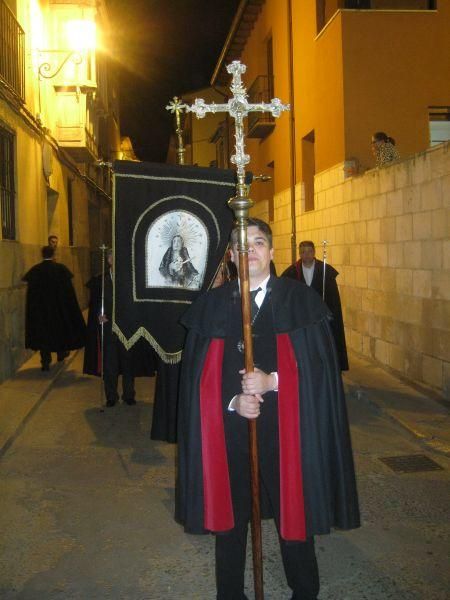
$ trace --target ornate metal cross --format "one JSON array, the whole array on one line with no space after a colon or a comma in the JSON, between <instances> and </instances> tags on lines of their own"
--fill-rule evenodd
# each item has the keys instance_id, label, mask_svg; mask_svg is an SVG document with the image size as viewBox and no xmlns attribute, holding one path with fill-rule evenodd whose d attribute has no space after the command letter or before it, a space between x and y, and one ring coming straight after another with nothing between
<instances>
[{"instance_id":1,"label":"ornate metal cross","mask_svg":"<svg viewBox=\"0 0 450 600\"><path fill-rule=\"evenodd\" d=\"M232 74L232 81L230 88L233 95L226 104L206 104L203 99L196 99L193 105L186 105L185 107L187 112L194 112L198 118L203 118L207 113L228 112L235 120L235 154L231 156L231 162L237 166L238 182L241 177L245 178L245 167L250 161L250 156L245 153L245 149L243 119L247 116L249 112L269 112L275 117L279 117L281 112L290 110L290 105L282 103L280 99L276 98L272 99L270 103L266 103L262 102L253 104L248 102L248 95L246 89L243 84L241 77L246 71L246 66L238 61L233 61L227 68L228 73Z\"/></svg>"}]
</instances>

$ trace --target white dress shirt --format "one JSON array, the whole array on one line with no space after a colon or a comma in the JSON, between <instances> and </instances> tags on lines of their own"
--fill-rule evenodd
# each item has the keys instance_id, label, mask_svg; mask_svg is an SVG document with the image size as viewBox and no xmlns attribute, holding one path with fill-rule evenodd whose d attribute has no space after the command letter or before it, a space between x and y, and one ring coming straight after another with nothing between
<instances>
[{"instance_id":1,"label":"white dress shirt","mask_svg":"<svg viewBox=\"0 0 450 600\"><path fill-rule=\"evenodd\" d=\"M255 295L255 301L259 309L263 303L267 290L267 285L270 278L270 274L260 283L249 291L257 290L256 289L260 288L259 292ZM235 395L230 402L228 408L229 411L233 411L235 410L232 405L237 395ZM278 391L278 376L277 372L272 372L271 375L274 375L276 380L276 389L272 391ZM239 279L238 282L240 284Z\"/></svg>"},{"instance_id":2,"label":"white dress shirt","mask_svg":"<svg viewBox=\"0 0 450 600\"><path fill-rule=\"evenodd\" d=\"M302 269L305 282L308 286L311 286L312 280L314 275L315 261L315 259L310 267L306 267L302 262Z\"/></svg>"}]
</instances>

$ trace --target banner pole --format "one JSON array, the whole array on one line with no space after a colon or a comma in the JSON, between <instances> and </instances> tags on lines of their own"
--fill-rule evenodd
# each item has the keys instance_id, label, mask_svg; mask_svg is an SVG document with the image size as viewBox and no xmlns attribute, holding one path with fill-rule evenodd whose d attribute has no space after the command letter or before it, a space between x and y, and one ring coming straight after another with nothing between
<instances>
[{"instance_id":1,"label":"banner pole","mask_svg":"<svg viewBox=\"0 0 450 600\"><path fill-rule=\"evenodd\" d=\"M102 255L102 272L101 279L102 283L101 290L101 308L99 317L100 321L101 333L101 339L100 350L101 354L100 369L100 411L104 412L105 403L104 382L104 319L105 315L104 310L104 303L105 281L105 253L108 248L104 243L100 248Z\"/></svg>"}]
</instances>

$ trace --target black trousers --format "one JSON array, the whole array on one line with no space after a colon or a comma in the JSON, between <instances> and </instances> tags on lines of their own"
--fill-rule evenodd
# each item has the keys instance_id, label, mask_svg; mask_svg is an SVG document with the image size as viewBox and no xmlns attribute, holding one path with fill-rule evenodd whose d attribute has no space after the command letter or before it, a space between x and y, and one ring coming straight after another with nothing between
<instances>
[{"instance_id":1,"label":"black trousers","mask_svg":"<svg viewBox=\"0 0 450 600\"><path fill-rule=\"evenodd\" d=\"M52 359L51 352L47 350L43 349L40 350L41 364L43 366L49 366L52 361ZM69 353L68 351L63 351L63 350L57 352L57 359L59 362L63 360L67 357Z\"/></svg>"},{"instance_id":2,"label":"black trousers","mask_svg":"<svg viewBox=\"0 0 450 600\"><path fill-rule=\"evenodd\" d=\"M134 377L131 357L130 354L123 345L115 336L108 333L104 337L104 357L103 368L104 384L106 399L111 403L116 403L119 397L117 388L119 373L122 372L122 400L131 400L135 398Z\"/></svg>"},{"instance_id":3,"label":"black trousers","mask_svg":"<svg viewBox=\"0 0 450 600\"><path fill-rule=\"evenodd\" d=\"M216 576L217 600L243 600L247 598L244 593L244 578L248 525L248 521L237 525L232 531L225 534L217 534L215 546L216 558ZM279 542L283 564L288 585L293 591L292 600L316 600L318 595L320 586L318 568L314 547L314 539L310 538L304 542L286 542L279 537Z\"/></svg>"}]
</instances>

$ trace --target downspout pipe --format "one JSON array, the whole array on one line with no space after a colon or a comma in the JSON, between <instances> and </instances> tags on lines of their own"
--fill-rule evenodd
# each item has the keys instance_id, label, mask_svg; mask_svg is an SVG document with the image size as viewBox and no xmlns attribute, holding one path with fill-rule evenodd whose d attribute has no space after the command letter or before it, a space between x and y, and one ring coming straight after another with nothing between
<instances>
[{"instance_id":1,"label":"downspout pipe","mask_svg":"<svg viewBox=\"0 0 450 600\"><path fill-rule=\"evenodd\" d=\"M291 263L295 263L297 256L296 216L296 208L295 189L297 176L296 159L295 113L294 64L293 28L292 7L292 0L287 0L288 18L288 63L289 75L288 79L289 83L289 100L290 106L289 119L290 177L291 220Z\"/></svg>"},{"instance_id":2,"label":"downspout pipe","mask_svg":"<svg viewBox=\"0 0 450 600\"><path fill-rule=\"evenodd\" d=\"M231 117L227 111L225 114L226 127L227 139L227 148L230 148L231 140L231 130L229 117ZM216 84L211 84L212 89L218 93L224 98L225 104L229 98L229 94L220 89ZM228 150L226 158L226 162L227 168L230 168L230 154ZM211 81L215 81L214 77Z\"/></svg>"}]
</instances>

